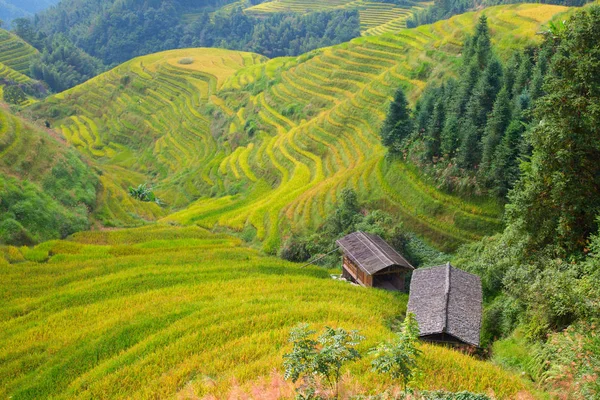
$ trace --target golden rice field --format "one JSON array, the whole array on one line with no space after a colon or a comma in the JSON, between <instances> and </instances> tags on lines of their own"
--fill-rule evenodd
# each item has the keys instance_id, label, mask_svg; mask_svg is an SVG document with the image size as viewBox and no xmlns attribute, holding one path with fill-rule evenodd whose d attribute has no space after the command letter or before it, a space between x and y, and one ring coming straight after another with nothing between
<instances>
[{"instance_id":1,"label":"golden rice field","mask_svg":"<svg viewBox=\"0 0 600 400\"><path fill-rule=\"evenodd\" d=\"M0 247L0 398L13 399L195 399L210 395L225 399L232 385L238 386L238 392L250 391L257 381L282 372L282 355L289 350L286 340L290 329L299 322L308 322L317 328L327 325L359 330L367 338L362 347L363 351L394 335L389 327L394 319L405 314L406 296L356 286L330 279L327 271L314 267L305 268L268 256L243 246L238 239L222 234L213 234L201 228L155 225L136 229L78 233L67 240L46 242L33 248ZM494 394L500 399L522 397L529 388L519 377L492 365L442 347L422 345L421 373L413 386L428 389L467 390ZM376 390L394 383L371 373L368 358L351 365L353 386L365 391Z\"/></svg>"},{"instance_id":2,"label":"golden rice field","mask_svg":"<svg viewBox=\"0 0 600 400\"><path fill-rule=\"evenodd\" d=\"M414 6L400 6L395 4L389 3L365 0L327 0L319 2L315 2L311 0L278 0L261 3L245 9L245 13L256 16L265 16L274 13L299 13L303 14L311 12L335 10L343 9L350 10L359 10L361 31L364 36L375 35L390 32L397 32L406 27L406 20L412 15L414 11L424 7L428 4L424 2L415 2Z\"/></svg>"},{"instance_id":3,"label":"golden rice field","mask_svg":"<svg viewBox=\"0 0 600 400\"><path fill-rule=\"evenodd\" d=\"M267 253L277 251L283 235L290 230L313 229L325 219L343 188L354 187L362 200L386 210L401 219L408 230L414 231L439 248L448 250L501 229L501 206L490 201L464 199L446 194L422 180L418 172L400 163L387 161L377 134L393 92L401 85L413 101L429 81L439 79L453 71L465 32L471 32L480 13L470 13L396 34L364 37L294 58L267 59L247 53L210 49L180 50L137 58L80 86L49 99L33 110L40 113L58 103L71 115L54 122L71 144L95 161L103 173L99 218L106 224L117 226L160 219L186 225L192 224L211 229L216 226L252 233ZM568 8L548 5L519 4L486 9L494 40L502 51L532 41L543 23ZM124 192L129 183L137 184L145 181L152 182L159 197L169 204L168 209L146 203L141 210ZM249 121L258 127L251 138L245 132ZM428 62L432 71L422 76L419 67ZM182 58L193 59L193 64L179 64Z\"/></svg>"},{"instance_id":4,"label":"golden rice field","mask_svg":"<svg viewBox=\"0 0 600 400\"><path fill-rule=\"evenodd\" d=\"M34 57L38 54L37 50L14 34L0 28L0 62L10 68L22 74L28 73L29 69L29 65L32 57Z\"/></svg>"}]
</instances>

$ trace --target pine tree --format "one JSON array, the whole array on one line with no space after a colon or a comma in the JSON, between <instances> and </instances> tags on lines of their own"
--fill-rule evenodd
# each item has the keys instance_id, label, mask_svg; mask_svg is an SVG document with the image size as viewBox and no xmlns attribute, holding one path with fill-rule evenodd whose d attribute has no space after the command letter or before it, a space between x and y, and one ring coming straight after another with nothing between
<instances>
[{"instance_id":1,"label":"pine tree","mask_svg":"<svg viewBox=\"0 0 600 400\"><path fill-rule=\"evenodd\" d=\"M482 70L486 68L490 59L492 51L490 34L489 29L487 22L487 18L485 15L481 15L478 22L473 40L474 54L478 64L479 68Z\"/></svg>"},{"instance_id":2,"label":"pine tree","mask_svg":"<svg viewBox=\"0 0 600 400\"><path fill-rule=\"evenodd\" d=\"M486 175L489 171L489 168L494 156L496 148L502 140L505 132L511 120L511 103L508 91L504 86L497 97L493 109L486 126L484 136L482 140L482 150L481 173L485 181L490 181Z\"/></svg>"},{"instance_id":3,"label":"pine tree","mask_svg":"<svg viewBox=\"0 0 600 400\"><path fill-rule=\"evenodd\" d=\"M522 136L524 132L524 125L518 118L511 121L503 137L494 154L493 159L489 168L488 176L492 183L492 188L495 194L501 198L505 198L509 191L513 186L519 176L519 155L521 152L521 147Z\"/></svg>"},{"instance_id":4,"label":"pine tree","mask_svg":"<svg viewBox=\"0 0 600 400\"><path fill-rule=\"evenodd\" d=\"M531 58L528 53L524 53L521 58L521 62L519 68L517 72L515 81L513 91L514 96L518 96L525 90L528 88L531 77L532 65Z\"/></svg>"},{"instance_id":5,"label":"pine tree","mask_svg":"<svg viewBox=\"0 0 600 400\"><path fill-rule=\"evenodd\" d=\"M413 128L413 122L411 118L410 112L406 98L402 89L400 87L396 92L393 102L390 105L386 119L381 130L382 143L392 153L399 151L401 143L405 138L409 136Z\"/></svg>"},{"instance_id":6,"label":"pine tree","mask_svg":"<svg viewBox=\"0 0 600 400\"><path fill-rule=\"evenodd\" d=\"M506 88L508 92L511 97L513 96L513 90L516 78L516 72L518 71L521 60L521 55L519 52L515 52L510 59L505 69L504 78L504 84L503 84Z\"/></svg>"},{"instance_id":7,"label":"pine tree","mask_svg":"<svg viewBox=\"0 0 600 400\"><path fill-rule=\"evenodd\" d=\"M426 159L431 160L441 156L441 139L442 133L445 123L444 89L442 86L438 98L435 104L431 122L430 122L425 141L426 149Z\"/></svg>"},{"instance_id":8,"label":"pine tree","mask_svg":"<svg viewBox=\"0 0 600 400\"><path fill-rule=\"evenodd\" d=\"M536 102L535 115L540 121L532 132L531 139L533 150L531 161L523 165L522 177L510 197L512 203L507 209L509 223L527 238L529 249L538 251L549 245L561 256L583 251L591 233L598 230L596 217L600 209L600 129L600 29L600 7L595 6L575 14L568 23L568 28L555 37L548 38L556 48L544 87L546 94Z\"/></svg>"}]
</instances>

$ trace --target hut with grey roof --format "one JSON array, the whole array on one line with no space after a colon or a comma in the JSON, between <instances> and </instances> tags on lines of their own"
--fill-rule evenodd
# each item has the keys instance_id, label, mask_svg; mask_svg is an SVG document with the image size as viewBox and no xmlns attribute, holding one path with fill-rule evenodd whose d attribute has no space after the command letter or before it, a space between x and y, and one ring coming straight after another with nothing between
<instances>
[{"instance_id":1,"label":"hut with grey roof","mask_svg":"<svg viewBox=\"0 0 600 400\"><path fill-rule=\"evenodd\" d=\"M458 269L449 263L445 265L420 269L416 269L412 275L408 307L408 311L414 314L419 325L421 338L428 341L479 346L482 315L482 289L480 277Z\"/></svg>"},{"instance_id":2,"label":"hut with grey roof","mask_svg":"<svg viewBox=\"0 0 600 400\"><path fill-rule=\"evenodd\" d=\"M404 283L406 274L414 270L413 266L402 256L379 236L363 232L357 231L336 241L343 254L343 277L362 286L380 288L393 291L403 291L405 287Z\"/></svg>"}]
</instances>

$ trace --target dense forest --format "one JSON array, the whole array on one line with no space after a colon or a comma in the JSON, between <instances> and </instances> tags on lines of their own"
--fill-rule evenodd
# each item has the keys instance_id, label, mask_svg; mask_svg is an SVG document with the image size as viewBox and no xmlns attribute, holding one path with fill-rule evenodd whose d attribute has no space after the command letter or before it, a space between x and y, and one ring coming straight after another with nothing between
<instances>
[{"instance_id":1,"label":"dense forest","mask_svg":"<svg viewBox=\"0 0 600 400\"><path fill-rule=\"evenodd\" d=\"M569 370L581 391L597 393L597 381L588 381L598 344L592 321L600 316L600 268L598 261L600 254L600 149L599 145L600 102L600 7L592 7L587 11L579 12L567 22L551 25L542 44L516 53L504 67L494 54L485 17L481 18L475 34L466 41L460 78L429 87L423 94L414 111L409 109L401 89L396 95L381 133L392 157L401 157L424 167L438 183L452 190L488 190L506 199L506 227L503 233L462 248L456 257L458 263L481 276L488 305L483 327L487 342L507 336L519 330L536 357L554 365L548 376ZM539 362L520 366L537 379L546 368L535 369Z\"/></svg>"}]
</instances>

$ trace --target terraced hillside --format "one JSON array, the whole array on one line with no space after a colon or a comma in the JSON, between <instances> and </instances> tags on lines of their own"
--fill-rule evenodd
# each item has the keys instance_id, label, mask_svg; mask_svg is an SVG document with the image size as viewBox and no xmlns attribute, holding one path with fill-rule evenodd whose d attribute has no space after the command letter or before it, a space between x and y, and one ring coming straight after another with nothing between
<instances>
[{"instance_id":1,"label":"terraced hillside","mask_svg":"<svg viewBox=\"0 0 600 400\"><path fill-rule=\"evenodd\" d=\"M140 229L77 234L67 241L51 241L32 248L0 248L0 397L16 400L33 398L122 399L160 398L202 398L209 393L227 399L227 392L234 385L236 393L250 390L275 372L281 374L282 355L289 350L286 340L290 329L299 322L307 322L318 328L327 325L359 330L367 339L362 346L364 350L393 335L389 328L392 320L405 313L406 296L362 288L330 279L326 270L300 267L241 246L240 240L224 235L215 235L197 227L177 228L157 225ZM517 395L528 399L527 386L516 376L492 365L442 347L422 345L421 374L414 387L495 393L499 399ZM351 365L360 387L367 390L392 383L370 372L370 359ZM284 383L279 389L285 393L292 392Z\"/></svg>"},{"instance_id":2,"label":"terraced hillside","mask_svg":"<svg viewBox=\"0 0 600 400\"><path fill-rule=\"evenodd\" d=\"M165 215L165 211L155 204L133 201L124 189L148 181L160 184L161 198L172 206L180 207L201 196L209 193L216 177L211 175L210 161L221 154L210 132L210 118L205 109L201 110L227 77L242 67L260 62L263 58L253 54L213 49L173 50L171 51L135 59L72 90L55 96L61 108L68 108L71 115L56 125L62 132L66 140L87 156L95 160L102 166L104 173L101 177L102 190L100 196L102 205L96 215L106 224L138 224L146 220L154 220Z\"/></svg>"},{"instance_id":3,"label":"terraced hillside","mask_svg":"<svg viewBox=\"0 0 600 400\"><path fill-rule=\"evenodd\" d=\"M36 49L15 35L0 28L0 63L1 63L14 70L23 74L27 74L29 71L30 59L38 54Z\"/></svg>"},{"instance_id":4,"label":"terraced hillside","mask_svg":"<svg viewBox=\"0 0 600 400\"><path fill-rule=\"evenodd\" d=\"M402 29L406 28L406 20L411 16L414 11L425 7L427 3L423 2L415 2L413 6L402 6L390 3L365 0L329 0L317 2L310 0L278 0L276 1L270 1L245 9L246 13L257 16L262 16L274 13L305 13L338 9L356 9L359 11L361 24L361 32L365 35L374 35L389 32L397 32Z\"/></svg>"},{"instance_id":5,"label":"terraced hillside","mask_svg":"<svg viewBox=\"0 0 600 400\"><path fill-rule=\"evenodd\" d=\"M367 37L295 58L267 60L254 55L220 50L184 50L139 58L74 89L57 96L38 108L43 113L59 103L73 114L57 121L69 141L98 162L103 171L102 220L117 223L164 217L168 221L211 228L217 225L244 232L246 238L255 237L269 253L278 249L282 235L290 230L313 229L327 216L342 189L354 187L363 200L391 212L404 222L406 228L418 233L446 251L500 229L500 207L493 203L473 202L444 194L422 180L417 173L401 163L387 161L377 133L394 90L401 85L414 100L428 81L434 80L453 70L465 31L471 30L479 14L471 13L397 34ZM495 41L502 50L531 41L544 22L567 8L547 5L513 5L486 9ZM171 209L139 215L125 202L126 181L151 181ZM191 65L177 63L188 56L194 59ZM180 211L166 216L173 208Z\"/></svg>"}]
</instances>

